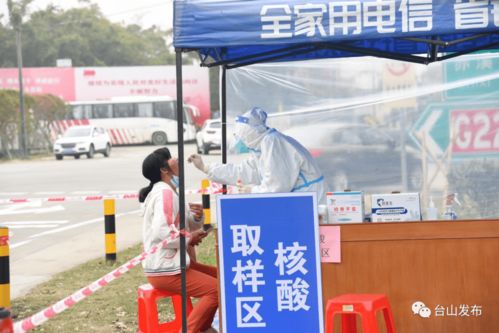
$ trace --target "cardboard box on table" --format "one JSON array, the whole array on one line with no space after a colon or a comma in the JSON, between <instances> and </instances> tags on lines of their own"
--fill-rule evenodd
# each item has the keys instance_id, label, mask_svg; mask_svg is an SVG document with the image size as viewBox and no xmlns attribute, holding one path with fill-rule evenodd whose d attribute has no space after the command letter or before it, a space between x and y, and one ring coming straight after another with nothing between
<instances>
[{"instance_id":1,"label":"cardboard box on table","mask_svg":"<svg viewBox=\"0 0 499 333\"><path fill-rule=\"evenodd\" d=\"M406 221L421 221L421 210L419 193L394 193L392 194L374 194L371 196L372 212L372 222L383 222Z\"/></svg>"},{"instance_id":2,"label":"cardboard box on table","mask_svg":"<svg viewBox=\"0 0 499 333\"><path fill-rule=\"evenodd\" d=\"M363 222L364 218L364 209L363 192L327 192L326 197L328 216L328 223L332 224L335 223L354 223Z\"/></svg>"}]
</instances>

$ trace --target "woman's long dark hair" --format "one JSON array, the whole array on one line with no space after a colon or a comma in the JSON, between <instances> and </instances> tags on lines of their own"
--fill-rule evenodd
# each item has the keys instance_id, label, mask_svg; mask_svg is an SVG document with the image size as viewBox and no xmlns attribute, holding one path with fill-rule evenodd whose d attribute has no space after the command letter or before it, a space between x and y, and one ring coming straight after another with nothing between
<instances>
[{"instance_id":1,"label":"woman's long dark hair","mask_svg":"<svg viewBox=\"0 0 499 333\"><path fill-rule=\"evenodd\" d=\"M165 168L170 171L171 170L167 162L171 157L169 149L165 147L156 150L145 158L142 165L142 175L150 181L149 187L142 188L139 192L139 202L144 202L147 196L152 189L154 184L161 181L161 168Z\"/></svg>"}]
</instances>

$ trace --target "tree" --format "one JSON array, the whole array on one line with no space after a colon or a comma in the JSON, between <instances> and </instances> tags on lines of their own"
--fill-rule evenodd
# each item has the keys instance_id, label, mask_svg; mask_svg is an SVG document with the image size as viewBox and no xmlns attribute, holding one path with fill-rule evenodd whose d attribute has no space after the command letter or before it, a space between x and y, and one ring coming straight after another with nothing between
<instances>
[{"instance_id":1,"label":"tree","mask_svg":"<svg viewBox=\"0 0 499 333\"><path fill-rule=\"evenodd\" d=\"M0 39L1 43L0 52L0 61L2 66L7 67L16 67L16 58L15 33L13 29L9 29L9 27L5 26L1 23L1 17L0 20Z\"/></svg>"},{"instance_id":2,"label":"tree","mask_svg":"<svg viewBox=\"0 0 499 333\"><path fill-rule=\"evenodd\" d=\"M125 25L113 23L106 19L96 4L90 4L86 7L63 10L52 5L44 9L32 13L29 19L23 25L24 47L24 64L28 67L49 67L55 65L58 58L71 58L74 66L130 66L175 64L175 56L168 46L167 41L171 35L172 31L164 31L154 26L145 30L137 25ZM11 67L15 62L12 56L15 52L15 47L13 43L7 42L0 52L0 67ZM8 41L12 40L13 32L7 27L0 27L0 36L6 36L2 40ZM184 63L191 63L194 56L184 56ZM33 0L23 0L28 3Z\"/></svg>"},{"instance_id":3,"label":"tree","mask_svg":"<svg viewBox=\"0 0 499 333\"><path fill-rule=\"evenodd\" d=\"M18 92L13 90L0 90L0 141L1 145L2 155L6 155L10 158L10 151L14 146L17 135L16 121L17 121L17 110L19 106Z\"/></svg>"},{"instance_id":4,"label":"tree","mask_svg":"<svg viewBox=\"0 0 499 333\"><path fill-rule=\"evenodd\" d=\"M20 29L22 24L22 22L27 13L27 9L29 5L34 0L20 0L16 2L12 0L8 0L7 3L8 10L9 14L9 19L11 26L15 29Z\"/></svg>"},{"instance_id":5,"label":"tree","mask_svg":"<svg viewBox=\"0 0 499 333\"><path fill-rule=\"evenodd\" d=\"M61 133L57 133L56 128L56 122L64 119L67 113L67 108L63 100L51 94L45 94L43 95L37 95L32 97L33 102L32 109L32 123L37 125L36 128L31 129L35 132L40 135L46 149L49 150L52 148L55 134L63 134ZM34 132L30 137L35 137Z\"/></svg>"},{"instance_id":6,"label":"tree","mask_svg":"<svg viewBox=\"0 0 499 333\"><path fill-rule=\"evenodd\" d=\"M499 162L492 159L477 159L464 162L454 163L448 176L448 180L450 188L450 193L457 193L462 206L455 207L458 217L463 219L470 218L491 218L499 215L499 208L497 204L499 201L499 193L497 189L499 178Z\"/></svg>"},{"instance_id":7,"label":"tree","mask_svg":"<svg viewBox=\"0 0 499 333\"><path fill-rule=\"evenodd\" d=\"M24 157L28 154L27 146L28 140L25 118L25 104L23 86L23 79L22 70L23 66L22 55L22 24L23 20L26 15L28 5L34 0L20 0L19 2L15 2L12 0L8 0L7 4L9 13L10 23L16 33L16 47L17 63L19 75L19 90L21 122L20 126L21 130L20 143Z\"/></svg>"}]
</instances>

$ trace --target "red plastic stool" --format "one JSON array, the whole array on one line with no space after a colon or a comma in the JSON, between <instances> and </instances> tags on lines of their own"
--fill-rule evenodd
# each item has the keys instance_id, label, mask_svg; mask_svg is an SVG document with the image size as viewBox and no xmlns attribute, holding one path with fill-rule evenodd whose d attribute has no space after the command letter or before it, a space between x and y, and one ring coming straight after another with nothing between
<instances>
[{"instance_id":1,"label":"red plastic stool","mask_svg":"<svg viewBox=\"0 0 499 333\"><path fill-rule=\"evenodd\" d=\"M327 302L326 311L326 322L325 333L330 333L334 332L334 314L341 313L342 333L357 333L356 320L356 314L361 315L362 333L379 333L376 317L376 312L382 309L388 333L395 333L392 311L388 300L385 295L373 294L344 294L331 299Z\"/></svg>"},{"instance_id":2,"label":"red plastic stool","mask_svg":"<svg viewBox=\"0 0 499 333\"><path fill-rule=\"evenodd\" d=\"M138 319L139 333L178 333L182 326L182 296L157 289L156 289L149 284L144 284L138 288ZM166 297L171 297L175 315L175 319L169 322L159 323L157 305L157 300ZM190 298L187 298L187 315L189 315L193 308Z\"/></svg>"}]
</instances>

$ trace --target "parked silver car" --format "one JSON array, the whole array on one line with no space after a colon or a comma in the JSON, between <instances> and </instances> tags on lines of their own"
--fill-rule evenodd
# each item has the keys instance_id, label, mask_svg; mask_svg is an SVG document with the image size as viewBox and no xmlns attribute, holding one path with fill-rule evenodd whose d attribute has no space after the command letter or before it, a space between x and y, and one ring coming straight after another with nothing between
<instances>
[{"instance_id":1,"label":"parked silver car","mask_svg":"<svg viewBox=\"0 0 499 333\"><path fill-rule=\"evenodd\" d=\"M221 121L217 119L209 119L204 122L203 126L200 131L196 134L196 138L197 152L201 154L209 154L209 151L215 149L220 149L221 145Z\"/></svg>"}]
</instances>

